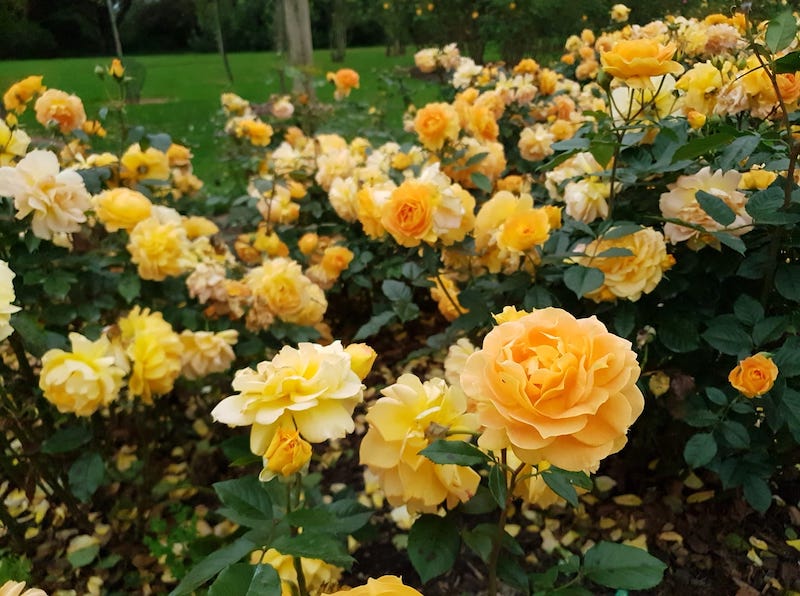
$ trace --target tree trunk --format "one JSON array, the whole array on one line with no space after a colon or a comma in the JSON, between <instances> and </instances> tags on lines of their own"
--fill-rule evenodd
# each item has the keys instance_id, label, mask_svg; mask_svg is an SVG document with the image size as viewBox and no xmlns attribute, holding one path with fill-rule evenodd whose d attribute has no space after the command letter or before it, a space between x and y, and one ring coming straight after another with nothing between
<instances>
[{"instance_id":1,"label":"tree trunk","mask_svg":"<svg viewBox=\"0 0 800 596\"><path fill-rule=\"evenodd\" d=\"M278 55L281 55L287 51L285 9L284 4L284 0L277 0L274 5L275 11L273 20L274 34L274 40L275 50Z\"/></svg>"},{"instance_id":2,"label":"tree trunk","mask_svg":"<svg viewBox=\"0 0 800 596\"><path fill-rule=\"evenodd\" d=\"M283 0L284 6L285 28L288 45L289 64L297 71L293 74L294 81L293 86L295 92L307 94L310 98L314 96L314 91L310 71L313 61L313 49L311 33L309 0Z\"/></svg>"},{"instance_id":3,"label":"tree trunk","mask_svg":"<svg viewBox=\"0 0 800 596\"><path fill-rule=\"evenodd\" d=\"M347 15L346 0L333 0L331 26L331 58L333 62L343 62L345 57L347 38Z\"/></svg>"},{"instance_id":4,"label":"tree trunk","mask_svg":"<svg viewBox=\"0 0 800 596\"><path fill-rule=\"evenodd\" d=\"M122 58L123 54L122 47L117 26L117 21L112 4L112 0L106 0L107 7L115 46L116 54L118 58Z\"/></svg>"},{"instance_id":5,"label":"tree trunk","mask_svg":"<svg viewBox=\"0 0 800 596\"><path fill-rule=\"evenodd\" d=\"M219 53L222 59L228 80L232 85L234 81L233 75L224 46L224 41L219 6L219 0L212 0L212 6L216 41Z\"/></svg>"}]
</instances>

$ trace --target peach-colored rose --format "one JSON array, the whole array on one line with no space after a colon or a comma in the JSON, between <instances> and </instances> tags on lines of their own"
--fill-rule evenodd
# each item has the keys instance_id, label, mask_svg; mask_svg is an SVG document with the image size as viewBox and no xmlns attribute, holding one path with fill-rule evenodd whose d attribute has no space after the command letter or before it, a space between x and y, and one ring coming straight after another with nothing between
<instances>
[{"instance_id":1,"label":"peach-colored rose","mask_svg":"<svg viewBox=\"0 0 800 596\"><path fill-rule=\"evenodd\" d=\"M728 379L732 386L748 398L758 397L768 392L772 387L779 372L777 367L768 354L762 352L741 360L730 373Z\"/></svg>"},{"instance_id":2,"label":"peach-colored rose","mask_svg":"<svg viewBox=\"0 0 800 596\"><path fill-rule=\"evenodd\" d=\"M323 596L422 596L422 594L416 590L403 584L400 577L386 575L376 579L370 578L365 585L348 590L343 590L331 593L324 594Z\"/></svg>"},{"instance_id":3,"label":"peach-colored rose","mask_svg":"<svg viewBox=\"0 0 800 596\"><path fill-rule=\"evenodd\" d=\"M65 134L82 127L86 119L84 107L80 98L57 89L49 89L38 98L35 104L36 118L38 122L45 126L55 123L61 132Z\"/></svg>"},{"instance_id":4,"label":"peach-colored rose","mask_svg":"<svg viewBox=\"0 0 800 596\"><path fill-rule=\"evenodd\" d=\"M652 85L650 78L668 74L678 75L682 73L684 69L679 63L672 60L677 47L671 43L665 46L652 39L619 40L610 51L601 53L601 61L604 69L608 75L625 81L629 86L648 87Z\"/></svg>"},{"instance_id":5,"label":"peach-colored rose","mask_svg":"<svg viewBox=\"0 0 800 596\"><path fill-rule=\"evenodd\" d=\"M359 74L354 69L344 68L334 72L327 73L327 79L335 84L334 99L340 100L348 96L353 88L359 88L360 82Z\"/></svg>"},{"instance_id":6,"label":"peach-colored rose","mask_svg":"<svg viewBox=\"0 0 800 596\"><path fill-rule=\"evenodd\" d=\"M459 116L454 107L446 103L438 102L429 104L418 110L414 120L414 130L423 146L432 151L440 150L447 141L456 141L459 131Z\"/></svg>"},{"instance_id":7,"label":"peach-colored rose","mask_svg":"<svg viewBox=\"0 0 800 596\"><path fill-rule=\"evenodd\" d=\"M481 349L470 356L461 375L461 384L468 397L472 399L484 431L479 442L482 447L492 450L511 448L522 461L536 466L543 459L567 470L596 470L602 459L624 448L628 428L641 414L644 404L643 396L636 385L640 370L630 342L612 334L594 317L579 319L559 308L544 308L497 325L485 338Z\"/></svg>"}]
</instances>

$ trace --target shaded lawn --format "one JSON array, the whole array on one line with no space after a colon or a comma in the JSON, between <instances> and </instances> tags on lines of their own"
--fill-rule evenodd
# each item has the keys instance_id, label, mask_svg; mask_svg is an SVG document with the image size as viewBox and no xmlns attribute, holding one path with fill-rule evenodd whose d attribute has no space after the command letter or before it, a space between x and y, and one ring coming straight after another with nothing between
<instances>
[{"instance_id":1,"label":"shaded lawn","mask_svg":"<svg viewBox=\"0 0 800 596\"><path fill-rule=\"evenodd\" d=\"M231 91L255 103L265 102L271 94L283 92L281 73L286 60L273 52L231 54L229 58L235 80L233 85L228 82L220 57L216 54L183 54L128 57L129 73L135 76L141 65L145 71L140 103L127 106L129 123L143 125L148 132L167 132L176 141L187 145L193 149L195 173L206 182L207 191L213 192L222 174L219 153L221 139L217 136L225 122L219 112L220 93ZM333 103L333 86L325 81L325 72L344 67L352 68L360 73L361 87L353 91L345 106L337 106L334 118L322 125L324 130L335 130L350 137L357 134L369 137L375 142L384 140L388 131L394 136L401 135L404 91L420 106L438 96L437 86L400 74L413 65L413 56L387 57L383 48L357 48L348 50L344 63L333 63L327 50L316 50L314 75L319 100ZM117 94L115 86L109 79L102 81L93 73L97 65L108 66L110 57L7 61L0 63L0 90L4 91L14 82L29 75L42 74L47 87L60 89L79 95L85 103L88 118L97 118L98 110ZM34 136L43 130L33 120L30 111L22 118L27 131ZM402 77L405 90L396 86L388 87L382 78L393 73ZM379 122L368 113L371 106L386 114ZM97 149L117 149L117 143L110 141L96 144ZM115 133L114 123L108 122L109 133ZM288 78L283 85L291 87Z\"/></svg>"}]
</instances>

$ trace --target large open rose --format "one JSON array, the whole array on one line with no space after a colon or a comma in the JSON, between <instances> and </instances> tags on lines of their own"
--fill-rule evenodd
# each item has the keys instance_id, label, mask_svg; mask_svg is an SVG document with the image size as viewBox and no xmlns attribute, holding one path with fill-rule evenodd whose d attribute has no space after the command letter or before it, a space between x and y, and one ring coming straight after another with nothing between
<instances>
[{"instance_id":1,"label":"large open rose","mask_svg":"<svg viewBox=\"0 0 800 596\"><path fill-rule=\"evenodd\" d=\"M603 458L622 449L626 442L626 432L643 410L644 399L636 384L640 370L630 342L612 334L595 318L577 319L567 312L556 308L545 308L515 317L507 317L485 337L482 349L470 356L461 375L462 388L473 401L484 431L479 443L482 447L493 450L511 448L522 461L536 465L543 459L567 470L595 470Z\"/></svg>"}]
</instances>

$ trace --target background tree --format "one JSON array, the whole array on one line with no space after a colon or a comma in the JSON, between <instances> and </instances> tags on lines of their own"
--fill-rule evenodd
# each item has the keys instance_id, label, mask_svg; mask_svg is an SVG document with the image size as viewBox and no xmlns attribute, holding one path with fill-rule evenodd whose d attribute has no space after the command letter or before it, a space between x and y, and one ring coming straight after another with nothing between
<instances>
[{"instance_id":1,"label":"background tree","mask_svg":"<svg viewBox=\"0 0 800 596\"><path fill-rule=\"evenodd\" d=\"M283 0L283 8L287 45L289 63L293 70L293 83L295 92L302 92L311 97L314 93L310 70L313 64L313 47L311 31L311 14L308 0Z\"/></svg>"}]
</instances>

